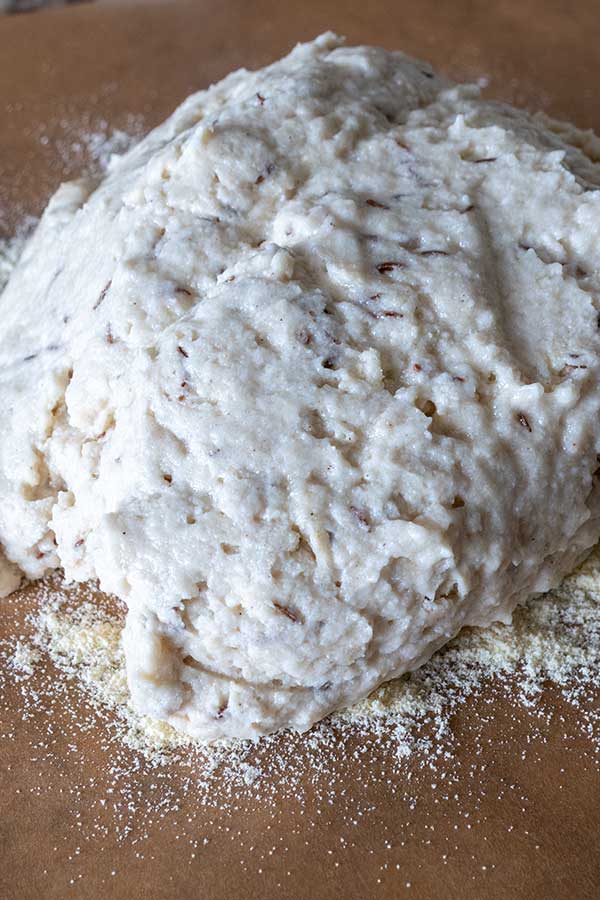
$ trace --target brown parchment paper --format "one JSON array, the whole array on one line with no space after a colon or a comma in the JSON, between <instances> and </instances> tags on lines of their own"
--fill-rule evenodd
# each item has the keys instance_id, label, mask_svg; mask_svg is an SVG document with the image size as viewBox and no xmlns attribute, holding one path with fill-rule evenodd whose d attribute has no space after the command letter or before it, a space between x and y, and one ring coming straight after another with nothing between
<instances>
[{"instance_id":1,"label":"brown parchment paper","mask_svg":"<svg viewBox=\"0 0 600 900\"><path fill-rule=\"evenodd\" d=\"M330 750L327 775L307 765L302 802L274 785L271 803L231 802L204 812L182 795L180 806L141 824L128 835L114 829L110 802L101 808L112 752L102 739L103 722L73 738L65 720L83 703L76 690L56 715L50 755L40 742L41 723L35 711L23 722L20 687L8 687L0 716L0 896L5 900L52 900L66 897L230 900L264 898L364 900L405 897L456 900L581 900L600 897L600 790L593 746L581 735L576 713L551 686L543 694L547 714L532 727L532 715L492 689L463 707L452 724L460 745L458 758L448 762L446 788L421 759L409 760L392 789L385 777L361 788L346 747ZM354 42L377 43L421 56L457 79L488 79L487 93L600 130L600 8L597 1L505 0L478 2L307 0L301 3L232 0L138 3L99 2L0 20L0 233L10 234L26 214L38 214L57 183L79 171L84 155L72 148L79 133L105 127L130 129L133 115L141 117L146 128L160 122L183 97L239 66L257 67L281 55L294 43L332 27ZM32 591L27 588L0 607L0 637L27 631L23 616L33 606ZM335 771L361 801L357 824L349 824L348 802L328 802L324 783ZM136 803L156 803L155 777L141 770L135 778ZM385 768L385 749L375 743L368 750L374 771Z\"/></svg>"}]
</instances>

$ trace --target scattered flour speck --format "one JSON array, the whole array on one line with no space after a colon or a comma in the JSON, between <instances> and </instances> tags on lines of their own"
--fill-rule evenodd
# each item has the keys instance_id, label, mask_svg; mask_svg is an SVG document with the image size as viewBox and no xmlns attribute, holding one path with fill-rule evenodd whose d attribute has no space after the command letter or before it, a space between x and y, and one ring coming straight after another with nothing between
<instances>
[{"instance_id":1,"label":"scattered flour speck","mask_svg":"<svg viewBox=\"0 0 600 900\"><path fill-rule=\"evenodd\" d=\"M34 672L34 668L40 660L41 656L40 651L29 642L17 639L13 655L10 660L11 667L18 673L17 677L30 677Z\"/></svg>"}]
</instances>

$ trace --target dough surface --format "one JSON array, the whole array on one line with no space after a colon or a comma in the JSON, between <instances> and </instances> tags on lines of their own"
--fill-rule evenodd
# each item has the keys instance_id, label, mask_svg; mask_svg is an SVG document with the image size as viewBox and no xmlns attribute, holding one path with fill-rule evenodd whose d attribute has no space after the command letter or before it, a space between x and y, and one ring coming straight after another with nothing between
<instances>
[{"instance_id":1,"label":"dough surface","mask_svg":"<svg viewBox=\"0 0 600 900\"><path fill-rule=\"evenodd\" d=\"M480 98L474 86L453 86L404 54L344 46L327 34L264 70L237 73L186 100L165 123L113 164L106 178L64 184L54 196L0 299L0 594L61 565L69 579L96 579L128 604L125 644L130 687L137 708L204 739L257 736L285 726L304 730L328 712L361 698L383 681L418 666L462 627L509 619L518 601L554 586L600 536L596 473L600 448L600 144L593 135Z\"/></svg>"}]
</instances>

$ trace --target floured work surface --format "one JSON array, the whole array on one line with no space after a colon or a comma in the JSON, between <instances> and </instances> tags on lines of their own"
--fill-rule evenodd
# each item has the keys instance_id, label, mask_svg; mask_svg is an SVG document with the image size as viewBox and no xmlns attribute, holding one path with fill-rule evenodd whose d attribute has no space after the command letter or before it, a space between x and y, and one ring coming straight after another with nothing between
<instances>
[{"instance_id":1,"label":"floured work surface","mask_svg":"<svg viewBox=\"0 0 600 900\"><path fill-rule=\"evenodd\" d=\"M3 897L166 897L431 897L593 897L598 895L598 697L592 678L559 685L547 682L540 693L522 690L527 677L510 662L513 643L504 645L508 676L471 678L466 669L447 667L441 681L424 684L395 721L326 724L305 737L281 736L258 747L205 753L181 746L157 761L140 750L140 731L92 697L37 650L31 632L39 629L42 598L55 660L87 675L81 664L115 651L119 609L102 600L114 624L91 625L94 640L82 645L76 610L95 599L82 590L56 610L48 605L61 586L32 587L3 603L0 748L2 798L0 888ZM58 181L122 148L129 138L163 119L180 98L240 65L257 66L282 54L293 43L332 26L355 42L380 43L422 56L458 79L488 77L491 94L571 118L578 126L600 129L591 88L599 72L594 57L600 31L592 4L580 3L567 21L540 2L497 3L493 13L461 1L442 13L432 1L420 5L373 3L305 3L296 12L270 3L207 3L113 7L101 4L0 22L0 83L3 90L0 225L6 238L40 210ZM528 663L546 652L553 616L529 625ZM586 608L567 607L561 620L578 621L579 639L566 644L571 660L595 658L580 636ZM122 677L117 653L113 668L91 673L115 693ZM471 694L451 679L475 682ZM439 689L448 694L447 708L439 708ZM590 628L598 626L590 605Z\"/></svg>"}]
</instances>

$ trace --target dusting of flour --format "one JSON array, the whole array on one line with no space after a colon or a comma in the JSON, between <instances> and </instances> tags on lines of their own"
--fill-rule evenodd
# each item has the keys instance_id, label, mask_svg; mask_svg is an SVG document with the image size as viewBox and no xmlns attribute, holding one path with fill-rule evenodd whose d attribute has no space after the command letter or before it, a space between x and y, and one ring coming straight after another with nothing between
<instances>
[{"instance_id":1,"label":"dusting of flour","mask_svg":"<svg viewBox=\"0 0 600 900\"><path fill-rule=\"evenodd\" d=\"M38 137L39 143L43 146L51 146L54 157L62 166L72 168L84 175L102 175L107 172L112 162L138 142L144 132L144 124L141 116L131 115L127 119L127 130L111 128L108 122L101 120L92 126L73 131L73 124L65 120L59 123L62 136L57 140L51 141L42 124ZM0 236L0 293L4 288L12 270L15 266L29 237L33 232L39 220L32 215L25 215L11 236Z\"/></svg>"},{"instance_id":2,"label":"dusting of flour","mask_svg":"<svg viewBox=\"0 0 600 900\"><path fill-rule=\"evenodd\" d=\"M451 728L451 716L465 700L493 679L515 683L519 702L532 708L546 681L558 685L567 701L576 704L589 685L600 685L600 548L596 549L583 566L551 593L532 599L516 610L512 626L498 624L487 629L465 629L418 670L377 689L368 699L332 717L317 732L338 727L383 734L393 743L395 753L401 758L415 752L434 755ZM210 756L211 750L161 722L135 712L129 698L121 639L123 618L116 610L116 601L100 603L92 587L69 590L56 575L41 582L37 590L37 612L32 620L35 653L45 652L64 675L75 679L81 689L97 702L115 712L123 741L156 764L168 758L168 753L183 748L201 748ZM246 746L245 742L218 743L212 751L214 755ZM423 735L423 725L433 723L434 728Z\"/></svg>"}]
</instances>

